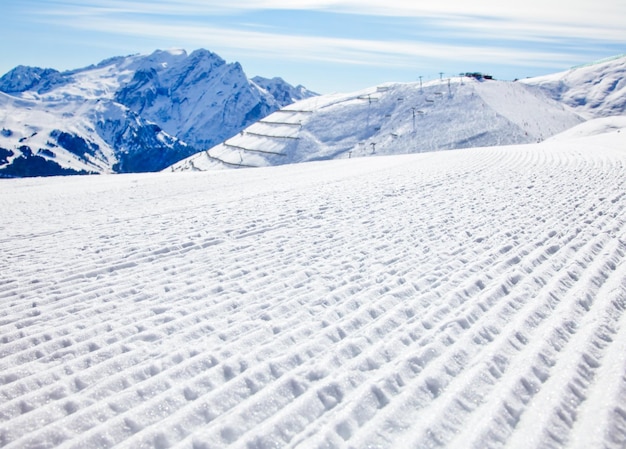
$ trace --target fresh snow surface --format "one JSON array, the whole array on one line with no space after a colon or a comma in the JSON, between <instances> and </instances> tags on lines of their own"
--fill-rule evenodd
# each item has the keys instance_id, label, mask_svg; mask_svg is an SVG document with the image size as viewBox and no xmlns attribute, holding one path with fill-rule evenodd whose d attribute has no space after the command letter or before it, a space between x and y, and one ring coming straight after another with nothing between
<instances>
[{"instance_id":1,"label":"fresh snow surface","mask_svg":"<svg viewBox=\"0 0 626 449\"><path fill-rule=\"evenodd\" d=\"M548 139L548 141L565 140L580 137L590 136L608 133L614 131L620 131L626 127L626 115L622 116L614 116L592 119L582 123L554 136Z\"/></svg>"},{"instance_id":2,"label":"fresh snow surface","mask_svg":"<svg viewBox=\"0 0 626 449\"><path fill-rule=\"evenodd\" d=\"M358 158L246 170L191 173L17 179L0 181L0 249L0 446L7 448L325 448L625 448L626 437L626 128L599 134L526 145L492 147L399 156Z\"/></svg>"}]
</instances>

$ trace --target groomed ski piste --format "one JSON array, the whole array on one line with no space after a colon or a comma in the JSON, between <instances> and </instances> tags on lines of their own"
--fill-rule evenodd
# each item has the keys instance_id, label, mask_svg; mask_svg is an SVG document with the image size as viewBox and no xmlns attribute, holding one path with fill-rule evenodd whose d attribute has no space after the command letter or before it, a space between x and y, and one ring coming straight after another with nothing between
<instances>
[{"instance_id":1,"label":"groomed ski piste","mask_svg":"<svg viewBox=\"0 0 626 449\"><path fill-rule=\"evenodd\" d=\"M541 141L579 124L585 120L571 108L554 100L536 86L513 82L480 79L465 76L425 82L391 83L372 87L357 92L323 95L299 101L273 113L220 144L175 163L167 171L188 171L259 167L323 160L425 152L486 146L519 144Z\"/></svg>"},{"instance_id":2,"label":"groomed ski piste","mask_svg":"<svg viewBox=\"0 0 626 449\"><path fill-rule=\"evenodd\" d=\"M564 135L535 144L487 147L408 155L359 158L243 170L1 180L0 232L0 445L4 448L384 448L624 448L626 444L626 124L623 116L588 122Z\"/></svg>"}]
</instances>

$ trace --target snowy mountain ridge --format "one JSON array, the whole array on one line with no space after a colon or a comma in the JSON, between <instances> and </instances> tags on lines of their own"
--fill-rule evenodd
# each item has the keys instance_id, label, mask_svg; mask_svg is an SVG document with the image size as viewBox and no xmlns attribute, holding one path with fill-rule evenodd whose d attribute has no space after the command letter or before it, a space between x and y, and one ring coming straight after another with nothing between
<instances>
[{"instance_id":1,"label":"snowy mountain ridge","mask_svg":"<svg viewBox=\"0 0 626 449\"><path fill-rule=\"evenodd\" d=\"M317 96L302 86L293 87L279 78L247 78L238 63L228 64L216 54L201 49L188 54L183 49L108 59L90 67L61 73L51 69L18 67L0 78L0 93L4 91L0 139L0 176L23 176L47 174L96 173L171 170L199 170L276 165L326 159L433 151L482 146L528 143L546 139L590 118L626 114L626 57L608 60L553 75L512 82L465 76L420 83L388 83L351 93Z\"/></svg>"},{"instance_id":2,"label":"snowy mountain ridge","mask_svg":"<svg viewBox=\"0 0 626 449\"><path fill-rule=\"evenodd\" d=\"M187 156L227 138L271 112L296 100L315 95L301 86L295 88L278 78L249 80L238 63L229 64L216 54L202 49L188 54L183 50L157 51L151 54L111 58L93 66L65 72L20 66L0 78L0 90L3 94L0 145L0 176L16 176L38 174L64 174L68 172L97 173L159 170ZM68 134L92 148L88 157L54 136Z\"/></svg>"},{"instance_id":3,"label":"snowy mountain ridge","mask_svg":"<svg viewBox=\"0 0 626 449\"><path fill-rule=\"evenodd\" d=\"M569 70L550 75L527 79L520 82L539 87L556 100L564 103L572 107L589 118L626 114L626 54L573 68Z\"/></svg>"},{"instance_id":4,"label":"snowy mountain ridge","mask_svg":"<svg viewBox=\"0 0 626 449\"><path fill-rule=\"evenodd\" d=\"M626 114L626 55L597 62L552 75L511 82L493 80L476 73L424 83L388 83L353 93L326 95L301 101L280 110L213 148L190 157L173 165L167 170L176 171L268 166L322 159L345 158L386 154L400 154L472 147L528 143L544 140L591 118Z\"/></svg>"}]
</instances>

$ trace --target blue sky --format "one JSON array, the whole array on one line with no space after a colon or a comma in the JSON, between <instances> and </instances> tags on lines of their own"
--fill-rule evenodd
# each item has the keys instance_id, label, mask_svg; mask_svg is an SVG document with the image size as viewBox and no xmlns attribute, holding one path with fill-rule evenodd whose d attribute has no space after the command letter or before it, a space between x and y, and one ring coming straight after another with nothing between
<instances>
[{"instance_id":1,"label":"blue sky","mask_svg":"<svg viewBox=\"0 0 626 449\"><path fill-rule=\"evenodd\" d=\"M576 65L626 52L626 2L622 0L529 0L520 1L500 0L234 0L216 2L208 0L5 0L3 4L0 74L20 64L65 70L83 67L113 56L152 52L157 49L183 48L190 52L198 48L205 48L218 54L229 62L240 62L248 76L280 76L292 84L302 84L318 93L347 92L389 81L415 81L421 76L425 80L471 71L490 73L499 80L541 75L564 70Z\"/></svg>"}]
</instances>

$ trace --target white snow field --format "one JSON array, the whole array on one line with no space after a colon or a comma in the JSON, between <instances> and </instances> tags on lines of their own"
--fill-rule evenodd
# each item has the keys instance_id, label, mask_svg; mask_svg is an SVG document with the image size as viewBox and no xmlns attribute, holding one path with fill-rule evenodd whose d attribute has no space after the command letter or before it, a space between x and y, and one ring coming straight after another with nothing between
<instances>
[{"instance_id":1,"label":"white snow field","mask_svg":"<svg viewBox=\"0 0 626 449\"><path fill-rule=\"evenodd\" d=\"M532 144L349 159L243 170L1 180L0 188L0 444L4 448L355 448L626 448L626 128L590 121L577 136Z\"/></svg>"}]
</instances>

